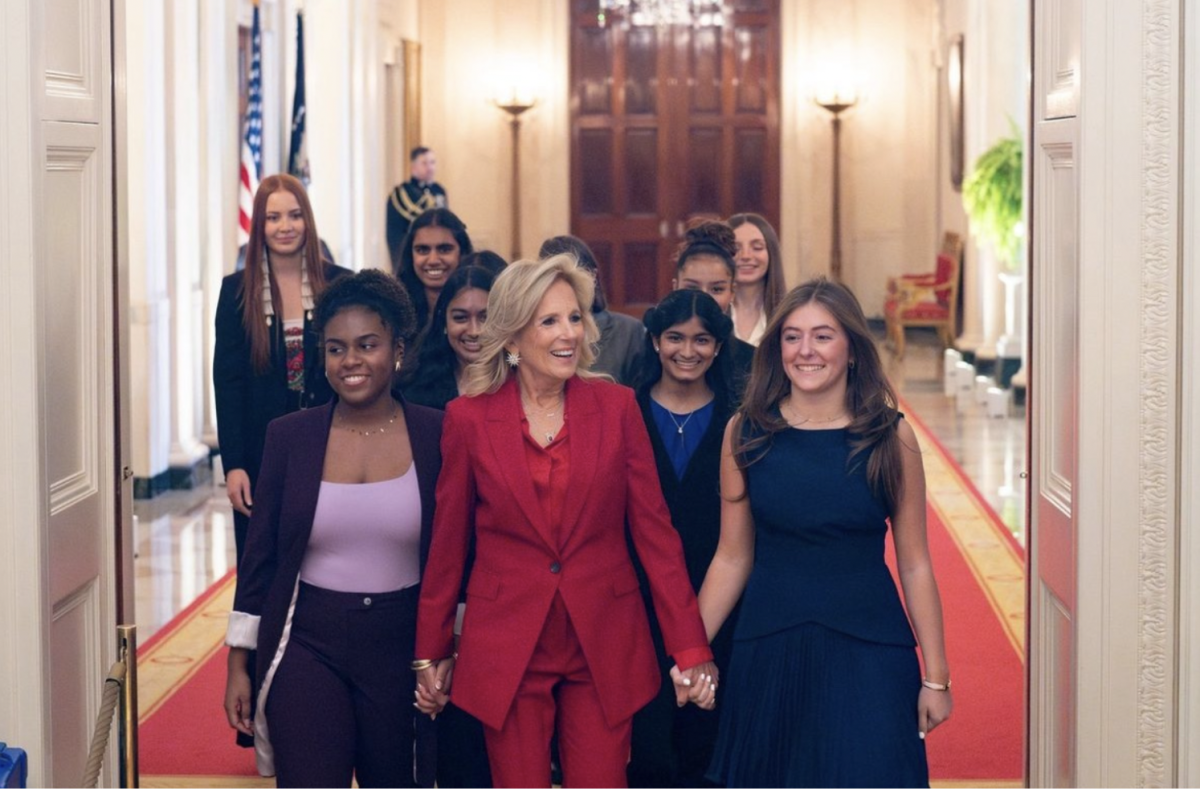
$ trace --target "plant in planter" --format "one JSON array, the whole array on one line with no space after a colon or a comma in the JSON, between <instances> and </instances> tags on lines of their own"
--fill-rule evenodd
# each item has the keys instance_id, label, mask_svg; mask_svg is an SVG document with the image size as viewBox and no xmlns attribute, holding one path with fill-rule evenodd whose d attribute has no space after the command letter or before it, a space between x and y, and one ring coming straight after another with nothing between
<instances>
[{"instance_id":1,"label":"plant in planter","mask_svg":"<svg viewBox=\"0 0 1200 789\"><path fill-rule=\"evenodd\" d=\"M964 181L962 192L964 206L970 220L972 231L986 244L991 247L1004 268L1010 271L1018 270L1023 229L1022 224L1023 196L1022 167L1023 152L1021 136L1014 123L1010 135L1002 138L979 156L971 173Z\"/></svg>"}]
</instances>

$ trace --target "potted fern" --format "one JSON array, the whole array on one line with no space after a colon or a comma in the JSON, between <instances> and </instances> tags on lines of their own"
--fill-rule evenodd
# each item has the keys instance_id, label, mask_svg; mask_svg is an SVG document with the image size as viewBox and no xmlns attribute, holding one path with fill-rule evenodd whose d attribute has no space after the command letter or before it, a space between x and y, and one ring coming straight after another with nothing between
<instances>
[{"instance_id":1,"label":"potted fern","mask_svg":"<svg viewBox=\"0 0 1200 789\"><path fill-rule=\"evenodd\" d=\"M964 206L970 220L972 232L992 249L1004 269L1018 272L1023 229L1022 225L1023 195L1022 164L1023 154L1021 137L1014 124L1010 135L1002 138L979 156L971 173L964 181L962 192Z\"/></svg>"},{"instance_id":2,"label":"potted fern","mask_svg":"<svg viewBox=\"0 0 1200 789\"><path fill-rule=\"evenodd\" d=\"M972 172L963 182L962 196L973 234L992 250L1001 268L999 277L1005 288L1005 332L997 344L997 354L1002 360L1022 357L1023 343L1017 290L1023 281L1020 258L1024 233L1023 221L1023 147L1021 133L1010 120L1011 134L1000 139L977 158Z\"/></svg>"}]
</instances>

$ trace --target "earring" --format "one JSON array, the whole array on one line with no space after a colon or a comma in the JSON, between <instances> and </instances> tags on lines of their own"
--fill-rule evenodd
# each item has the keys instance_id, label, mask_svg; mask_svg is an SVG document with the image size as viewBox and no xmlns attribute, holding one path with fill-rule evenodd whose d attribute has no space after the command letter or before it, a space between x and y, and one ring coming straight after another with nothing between
<instances>
[{"instance_id":1,"label":"earring","mask_svg":"<svg viewBox=\"0 0 1200 789\"><path fill-rule=\"evenodd\" d=\"M655 353L659 353L660 351L660 349L658 345L653 345Z\"/></svg>"},{"instance_id":2,"label":"earring","mask_svg":"<svg viewBox=\"0 0 1200 789\"><path fill-rule=\"evenodd\" d=\"M512 368L517 368L520 362L520 356L518 352L510 351L506 353L506 363Z\"/></svg>"},{"instance_id":3,"label":"earring","mask_svg":"<svg viewBox=\"0 0 1200 789\"><path fill-rule=\"evenodd\" d=\"M397 360L394 364L394 371L398 374L401 370L402 364L401 360Z\"/></svg>"}]
</instances>

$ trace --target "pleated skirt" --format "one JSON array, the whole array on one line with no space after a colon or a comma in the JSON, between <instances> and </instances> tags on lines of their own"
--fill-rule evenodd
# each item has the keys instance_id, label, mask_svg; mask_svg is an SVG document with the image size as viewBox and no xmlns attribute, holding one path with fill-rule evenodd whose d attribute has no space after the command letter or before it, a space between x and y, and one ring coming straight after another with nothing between
<instances>
[{"instance_id":1,"label":"pleated skirt","mask_svg":"<svg viewBox=\"0 0 1200 789\"><path fill-rule=\"evenodd\" d=\"M867 642L814 623L807 623L759 638L736 641L728 670L722 677L718 697L720 721L717 743L708 777L718 785L733 787L905 787L928 786L928 770L924 742L918 735L917 702L922 683L915 648Z\"/></svg>"}]
</instances>

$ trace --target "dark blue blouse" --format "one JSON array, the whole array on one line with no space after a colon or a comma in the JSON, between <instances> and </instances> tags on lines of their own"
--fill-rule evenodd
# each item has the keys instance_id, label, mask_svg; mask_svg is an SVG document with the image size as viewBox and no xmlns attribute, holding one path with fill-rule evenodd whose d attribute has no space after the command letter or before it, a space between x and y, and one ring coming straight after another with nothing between
<instances>
[{"instance_id":1,"label":"dark blue blouse","mask_svg":"<svg viewBox=\"0 0 1200 789\"><path fill-rule=\"evenodd\" d=\"M664 447L672 463L677 479L683 478L691 458L706 432L713 416L715 400L687 414L675 414L651 398L651 408L655 423Z\"/></svg>"}]
</instances>

